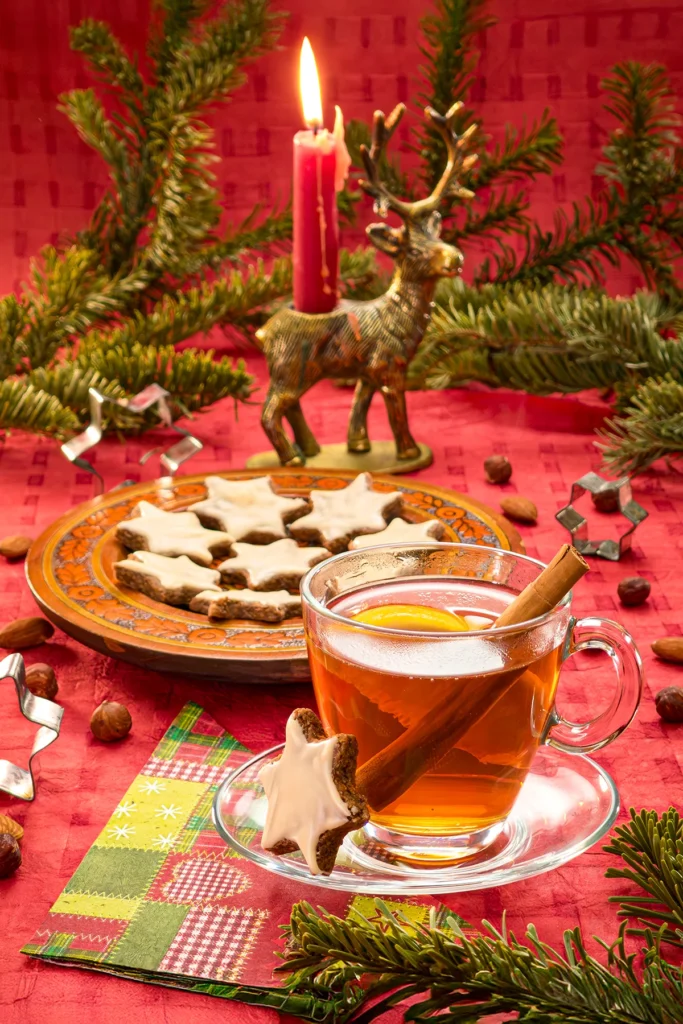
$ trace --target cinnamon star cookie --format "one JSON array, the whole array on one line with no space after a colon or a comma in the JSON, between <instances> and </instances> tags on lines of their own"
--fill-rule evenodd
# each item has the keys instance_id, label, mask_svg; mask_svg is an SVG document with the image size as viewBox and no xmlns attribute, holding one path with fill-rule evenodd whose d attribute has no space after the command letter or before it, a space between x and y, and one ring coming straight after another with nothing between
<instances>
[{"instance_id":1,"label":"cinnamon star cookie","mask_svg":"<svg viewBox=\"0 0 683 1024\"><path fill-rule=\"evenodd\" d=\"M235 557L227 559L218 566L223 583L230 585L243 584L252 589L261 591L282 590L297 590L301 580L310 567L330 556L327 548L315 547L300 547L294 540L286 538L267 545L257 545L242 543L233 543L232 548Z\"/></svg>"},{"instance_id":2,"label":"cinnamon star cookie","mask_svg":"<svg viewBox=\"0 0 683 1024\"><path fill-rule=\"evenodd\" d=\"M258 592L245 589L216 592L212 590L199 593L190 603L190 609L207 615L212 619L246 619L267 622L280 622L287 618L295 617L301 615L301 600L299 595L292 595L283 590L278 591Z\"/></svg>"},{"instance_id":3,"label":"cinnamon star cookie","mask_svg":"<svg viewBox=\"0 0 683 1024\"><path fill-rule=\"evenodd\" d=\"M186 556L171 558L147 551L136 551L127 558L114 564L115 575L118 582L161 602L176 606L188 604L198 593L210 590L220 595L219 581L221 576L217 571L198 566Z\"/></svg>"},{"instance_id":4,"label":"cinnamon star cookie","mask_svg":"<svg viewBox=\"0 0 683 1024\"><path fill-rule=\"evenodd\" d=\"M172 512L161 509L142 500L137 507L137 516L119 523L116 530L116 536L128 549L135 551L143 550L169 557L185 555L200 565L209 566L214 558L224 556L229 552L233 539L229 533L205 529L193 511Z\"/></svg>"},{"instance_id":5,"label":"cinnamon star cookie","mask_svg":"<svg viewBox=\"0 0 683 1024\"><path fill-rule=\"evenodd\" d=\"M310 507L305 498L289 498L274 492L271 479L266 477L243 480L228 480L215 476L210 476L206 478L208 498L192 506L192 510L206 527L227 531L235 540L259 544L265 544L286 536L285 525L302 514Z\"/></svg>"},{"instance_id":6,"label":"cinnamon star cookie","mask_svg":"<svg viewBox=\"0 0 683 1024\"><path fill-rule=\"evenodd\" d=\"M418 523L409 523L397 517L391 521L382 531L357 537L353 539L349 545L350 551L371 546L404 542L410 544L439 541L443 538L445 531L444 524L437 520L430 520Z\"/></svg>"},{"instance_id":7,"label":"cinnamon star cookie","mask_svg":"<svg viewBox=\"0 0 683 1024\"><path fill-rule=\"evenodd\" d=\"M354 788L358 747L354 735L340 734L328 738L317 716L308 709L296 709L287 720L285 746L280 758L262 767L258 776L268 800L266 820L261 841L262 847L277 855L300 850L312 874L330 874L334 867L338 851L345 835L359 828L369 820L366 799Z\"/></svg>"},{"instance_id":8,"label":"cinnamon star cookie","mask_svg":"<svg viewBox=\"0 0 683 1024\"><path fill-rule=\"evenodd\" d=\"M296 520L289 528L291 534L295 539L307 542L312 541L320 543L334 553L345 550L351 540L358 535L375 533L384 529L388 520L393 516L399 514L403 506L403 495L399 492L377 492L372 489L372 476L368 473L362 473L345 488L330 491L312 490L310 494L313 507L312 512Z\"/></svg>"}]
</instances>

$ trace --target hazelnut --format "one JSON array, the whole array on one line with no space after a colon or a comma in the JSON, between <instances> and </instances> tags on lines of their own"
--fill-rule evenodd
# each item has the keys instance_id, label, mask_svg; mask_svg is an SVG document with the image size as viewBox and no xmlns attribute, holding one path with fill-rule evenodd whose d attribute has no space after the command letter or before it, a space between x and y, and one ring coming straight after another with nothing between
<instances>
[{"instance_id":1,"label":"hazelnut","mask_svg":"<svg viewBox=\"0 0 683 1024\"><path fill-rule=\"evenodd\" d=\"M683 689L674 686L670 686L661 690L656 696L655 701L656 710L660 718L668 722L683 722Z\"/></svg>"},{"instance_id":2,"label":"hazelnut","mask_svg":"<svg viewBox=\"0 0 683 1024\"><path fill-rule=\"evenodd\" d=\"M58 693L58 687L54 670L50 665L43 663L38 663L26 668L25 680L27 688L35 695L53 701Z\"/></svg>"},{"instance_id":3,"label":"hazelnut","mask_svg":"<svg viewBox=\"0 0 683 1024\"><path fill-rule=\"evenodd\" d=\"M0 553L9 560L15 560L25 558L33 542L31 538L21 535L11 535L0 540Z\"/></svg>"},{"instance_id":4,"label":"hazelnut","mask_svg":"<svg viewBox=\"0 0 683 1024\"><path fill-rule=\"evenodd\" d=\"M106 742L110 742L122 739L129 733L132 726L132 721L129 711L124 705L114 702L105 701L93 712L90 723L91 731L96 738Z\"/></svg>"},{"instance_id":5,"label":"hazelnut","mask_svg":"<svg viewBox=\"0 0 683 1024\"><path fill-rule=\"evenodd\" d=\"M609 485L600 488L596 493L591 493L591 499L594 506L598 511L605 513L611 513L617 511L619 507L619 489L613 485Z\"/></svg>"},{"instance_id":6,"label":"hazelnut","mask_svg":"<svg viewBox=\"0 0 683 1024\"><path fill-rule=\"evenodd\" d=\"M512 474L512 466L506 457L501 455L492 455L484 461L484 468L488 482L495 484L503 484L509 481Z\"/></svg>"},{"instance_id":7,"label":"hazelnut","mask_svg":"<svg viewBox=\"0 0 683 1024\"><path fill-rule=\"evenodd\" d=\"M648 599L651 590L651 586L648 580L638 576L623 578L619 583L617 589L617 594L622 605L630 607L639 605L643 603Z\"/></svg>"},{"instance_id":8,"label":"hazelnut","mask_svg":"<svg viewBox=\"0 0 683 1024\"><path fill-rule=\"evenodd\" d=\"M0 878L6 878L13 874L21 864L22 860L20 848L16 838L8 833L0 833Z\"/></svg>"}]
</instances>

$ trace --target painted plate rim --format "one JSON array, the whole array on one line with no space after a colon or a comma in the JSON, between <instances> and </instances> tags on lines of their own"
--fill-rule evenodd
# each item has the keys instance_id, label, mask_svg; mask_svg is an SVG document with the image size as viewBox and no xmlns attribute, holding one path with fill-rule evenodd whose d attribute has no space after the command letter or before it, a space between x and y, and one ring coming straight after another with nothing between
<instances>
[{"instance_id":1,"label":"painted plate rim","mask_svg":"<svg viewBox=\"0 0 683 1024\"><path fill-rule=\"evenodd\" d=\"M351 480L358 474L352 470L303 469L295 470L284 468L265 473L261 470L226 470L152 480L109 491L68 510L45 529L33 543L26 561L27 582L42 611L65 632L96 651L164 670L206 673L208 661L223 663L212 676L224 676L230 665L242 667L242 675L251 663L251 675L269 676L281 669L298 679L304 678L301 665L307 658L300 618L288 626L287 621L270 625L239 620L239 626L218 626L188 610L165 605L116 586L101 565L101 550L115 525L113 519L93 542L92 549L82 560L87 566L89 581L80 590L103 591L99 601L114 599L119 607L130 609L130 626L109 622L68 597L53 574L53 555L70 533L104 510L120 503L128 504L153 496L179 507L184 496L200 501L202 496L191 492L209 476L222 476L228 479L246 479L271 475L284 493L306 492L327 480ZM521 537L509 522L482 503L456 491L417 479L372 473L375 482L385 487L445 500L475 514L507 550L525 552ZM135 625L139 612L150 612L159 622L194 623L194 629L179 626L175 636L185 634L182 640L136 632ZM209 638L218 628L225 644L225 631L274 637L273 646L219 646Z\"/></svg>"}]
</instances>

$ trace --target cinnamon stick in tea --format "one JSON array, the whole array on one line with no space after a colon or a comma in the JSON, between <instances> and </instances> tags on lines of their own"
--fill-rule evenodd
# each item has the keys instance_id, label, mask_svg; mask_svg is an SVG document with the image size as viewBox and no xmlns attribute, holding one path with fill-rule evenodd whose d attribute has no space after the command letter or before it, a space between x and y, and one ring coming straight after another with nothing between
<instances>
[{"instance_id":1,"label":"cinnamon stick in tea","mask_svg":"<svg viewBox=\"0 0 683 1024\"><path fill-rule=\"evenodd\" d=\"M356 777L358 788L365 794L372 809L379 812L395 800L438 762L492 707L528 668L524 665L497 676L490 686L480 686L474 694L467 691L460 695L450 694L436 705L421 719L385 748L360 767ZM565 543L537 578L528 585L510 604L495 622L493 628L521 624L546 614L554 608L588 570L589 566L575 548Z\"/></svg>"}]
</instances>

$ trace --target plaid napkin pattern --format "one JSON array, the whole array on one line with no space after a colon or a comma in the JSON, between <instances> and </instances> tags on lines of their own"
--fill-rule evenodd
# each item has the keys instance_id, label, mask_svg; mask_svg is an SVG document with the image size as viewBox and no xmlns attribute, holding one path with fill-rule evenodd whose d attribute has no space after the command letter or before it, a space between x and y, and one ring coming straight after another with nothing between
<instances>
[{"instance_id":1,"label":"plaid napkin pattern","mask_svg":"<svg viewBox=\"0 0 683 1024\"><path fill-rule=\"evenodd\" d=\"M278 963L275 952L281 945L281 926L288 922L293 903L317 895L310 888L264 871L226 847L212 825L211 808L216 787L231 770L248 760L251 754L197 705L191 702L184 707L124 796L31 941L21 951L33 956L164 985L194 989L227 998L248 998L247 989L281 985L272 970ZM372 916L372 899L329 891L323 895L326 909L343 917L352 906ZM409 901L399 906L416 923L426 920L430 905Z\"/></svg>"}]
</instances>

